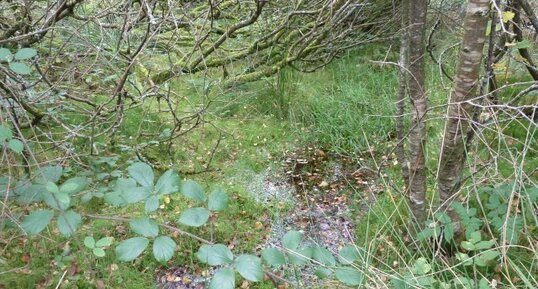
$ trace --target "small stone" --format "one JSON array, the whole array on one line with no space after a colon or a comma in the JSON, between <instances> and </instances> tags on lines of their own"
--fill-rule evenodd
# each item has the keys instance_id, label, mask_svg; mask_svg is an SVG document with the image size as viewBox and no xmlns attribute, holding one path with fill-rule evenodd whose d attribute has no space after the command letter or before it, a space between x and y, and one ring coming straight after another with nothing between
<instances>
[{"instance_id":1,"label":"small stone","mask_svg":"<svg viewBox=\"0 0 538 289\"><path fill-rule=\"evenodd\" d=\"M320 228L322 231L326 231L330 229L330 228L329 224L325 223L321 223L320 226Z\"/></svg>"}]
</instances>

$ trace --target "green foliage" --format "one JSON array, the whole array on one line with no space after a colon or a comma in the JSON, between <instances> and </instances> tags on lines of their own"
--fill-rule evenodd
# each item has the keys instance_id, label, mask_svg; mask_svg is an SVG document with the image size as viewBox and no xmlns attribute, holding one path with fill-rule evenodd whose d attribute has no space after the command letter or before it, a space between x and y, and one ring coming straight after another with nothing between
<instances>
[{"instance_id":1,"label":"green foliage","mask_svg":"<svg viewBox=\"0 0 538 289\"><path fill-rule=\"evenodd\" d=\"M211 280L209 285L209 289L234 289L235 287L235 272L229 268L222 268L217 271Z\"/></svg>"},{"instance_id":2,"label":"green foliage","mask_svg":"<svg viewBox=\"0 0 538 289\"><path fill-rule=\"evenodd\" d=\"M368 149L367 142L374 143L379 146L389 139L394 128L393 117L395 113L394 97L397 84L396 70L391 69L376 73L376 70L384 69L368 63L372 59L362 60L363 55L371 55L371 51L358 51L349 54L318 71L309 75L299 75L290 80L295 88L290 92L293 98L289 105L289 114L292 122L303 124L306 130L301 132L308 140L337 152L347 154ZM372 50L378 47L372 46L364 49ZM375 55L385 60L386 55Z\"/></svg>"},{"instance_id":3,"label":"green foliage","mask_svg":"<svg viewBox=\"0 0 538 289\"><path fill-rule=\"evenodd\" d=\"M16 60L23 60L30 59L36 56L37 55L37 51L35 49L31 48L24 48L20 49L15 53L14 58Z\"/></svg>"},{"instance_id":4,"label":"green foliage","mask_svg":"<svg viewBox=\"0 0 538 289\"><path fill-rule=\"evenodd\" d=\"M336 278L343 283L350 286L357 286L361 284L362 284L364 277L362 273L353 268L349 267L341 267L343 268L338 268L335 273Z\"/></svg>"},{"instance_id":5,"label":"green foliage","mask_svg":"<svg viewBox=\"0 0 538 289\"><path fill-rule=\"evenodd\" d=\"M94 238L91 236L87 236L84 240L84 244L88 249L92 250L93 255L94 255L99 258L103 258L106 254L105 249L111 245L112 243L112 238L108 237L104 237L100 239L96 242Z\"/></svg>"},{"instance_id":6,"label":"green foliage","mask_svg":"<svg viewBox=\"0 0 538 289\"><path fill-rule=\"evenodd\" d=\"M176 248L176 244L174 240L167 236L159 236L154 240L153 247L153 254L156 260L160 262L165 262L171 259L172 258Z\"/></svg>"},{"instance_id":7,"label":"green foliage","mask_svg":"<svg viewBox=\"0 0 538 289\"><path fill-rule=\"evenodd\" d=\"M274 248L266 248L262 250L261 254L263 259L269 266L276 267L282 266L286 262L284 254L279 251L278 249Z\"/></svg>"},{"instance_id":8,"label":"green foliage","mask_svg":"<svg viewBox=\"0 0 538 289\"><path fill-rule=\"evenodd\" d=\"M154 174L153 170L148 164L140 162L138 162L129 166L128 169L129 175L139 184L148 190L151 191L153 190Z\"/></svg>"},{"instance_id":9,"label":"green foliage","mask_svg":"<svg viewBox=\"0 0 538 289\"><path fill-rule=\"evenodd\" d=\"M155 221L150 219L151 218L143 217L141 218L132 220L129 224L131 229L134 232L141 235L145 237L155 237L158 235L159 231L158 225Z\"/></svg>"},{"instance_id":10,"label":"green foliage","mask_svg":"<svg viewBox=\"0 0 538 289\"><path fill-rule=\"evenodd\" d=\"M195 227L199 227L205 224L208 220L211 212L205 208L191 208L181 213L178 222L185 225Z\"/></svg>"},{"instance_id":11,"label":"green foliage","mask_svg":"<svg viewBox=\"0 0 538 289\"><path fill-rule=\"evenodd\" d=\"M67 237L68 237L75 233L78 227L82 221L82 217L77 213L71 210L65 212L61 212L59 216L58 217L57 223L60 233Z\"/></svg>"},{"instance_id":12,"label":"green foliage","mask_svg":"<svg viewBox=\"0 0 538 289\"><path fill-rule=\"evenodd\" d=\"M208 200L208 209L212 211L221 211L225 210L228 206L229 200L228 194L221 188L217 188L209 195Z\"/></svg>"},{"instance_id":13,"label":"green foliage","mask_svg":"<svg viewBox=\"0 0 538 289\"><path fill-rule=\"evenodd\" d=\"M27 64L21 61L28 60L33 58L37 55L37 51L32 48L24 48L17 50L14 56L9 49L5 48L0 48L0 63L7 62L10 70L20 75L27 75L31 74L32 70Z\"/></svg>"},{"instance_id":14,"label":"green foliage","mask_svg":"<svg viewBox=\"0 0 538 289\"><path fill-rule=\"evenodd\" d=\"M203 189L197 182L190 180L182 183L181 190L182 194L186 196L187 197L200 202L204 202L206 199Z\"/></svg>"},{"instance_id":15,"label":"green foliage","mask_svg":"<svg viewBox=\"0 0 538 289\"><path fill-rule=\"evenodd\" d=\"M224 245L220 244L216 244L214 245L202 245L196 254L197 259L201 262L213 266L219 265L230 264L233 260L234 256L230 249Z\"/></svg>"},{"instance_id":16,"label":"green foliage","mask_svg":"<svg viewBox=\"0 0 538 289\"><path fill-rule=\"evenodd\" d=\"M349 245L345 245L340 251L338 257L338 259L341 264L348 265L359 259L361 256L359 252L355 246Z\"/></svg>"},{"instance_id":17,"label":"green foliage","mask_svg":"<svg viewBox=\"0 0 538 289\"><path fill-rule=\"evenodd\" d=\"M297 249L302 239L302 233L301 233L297 231L289 231L283 236L282 241L283 247L289 250L293 250Z\"/></svg>"},{"instance_id":18,"label":"green foliage","mask_svg":"<svg viewBox=\"0 0 538 289\"><path fill-rule=\"evenodd\" d=\"M136 259L146 248L149 244L149 239L142 237L134 237L120 242L115 251L117 256L118 260L127 262Z\"/></svg>"},{"instance_id":19,"label":"green foliage","mask_svg":"<svg viewBox=\"0 0 538 289\"><path fill-rule=\"evenodd\" d=\"M310 260L313 256L313 248L311 247L304 247L306 248L301 248L293 250L290 251L288 255L288 259L290 263L296 266L304 266L310 262Z\"/></svg>"},{"instance_id":20,"label":"green foliage","mask_svg":"<svg viewBox=\"0 0 538 289\"><path fill-rule=\"evenodd\" d=\"M326 266L334 266L336 265L336 261L334 257L330 251L325 248L317 246L313 248L313 250L312 255L313 259Z\"/></svg>"},{"instance_id":21,"label":"green foliage","mask_svg":"<svg viewBox=\"0 0 538 289\"><path fill-rule=\"evenodd\" d=\"M31 213L25 217L21 225L25 232L29 234L37 234L44 230L51 221L55 213L51 210L38 210Z\"/></svg>"},{"instance_id":22,"label":"green foliage","mask_svg":"<svg viewBox=\"0 0 538 289\"><path fill-rule=\"evenodd\" d=\"M261 265L261 261L258 257L250 255L239 255L235 261L234 266L241 276L247 280L255 282L258 282L262 280L265 274Z\"/></svg>"},{"instance_id":23,"label":"green foliage","mask_svg":"<svg viewBox=\"0 0 538 289\"><path fill-rule=\"evenodd\" d=\"M2 125L0 125L0 144L5 145L12 151L19 154L22 153L23 149L24 149L24 145L20 140L13 138L13 135L10 128Z\"/></svg>"}]
</instances>

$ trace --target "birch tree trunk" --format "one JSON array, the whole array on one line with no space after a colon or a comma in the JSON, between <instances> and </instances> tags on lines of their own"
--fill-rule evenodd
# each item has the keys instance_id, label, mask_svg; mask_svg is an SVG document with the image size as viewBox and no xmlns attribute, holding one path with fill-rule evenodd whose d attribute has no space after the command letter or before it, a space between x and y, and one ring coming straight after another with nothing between
<instances>
[{"instance_id":1,"label":"birch tree trunk","mask_svg":"<svg viewBox=\"0 0 538 289\"><path fill-rule=\"evenodd\" d=\"M441 208L455 221L455 229L459 231L459 224L456 213L451 209L450 204L461 184L461 178L466 154L464 137L469 129L471 118L473 114L473 107L466 101L474 97L479 83L479 76L483 54L483 49L486 38L486 29L488 20L490 0L470 0L468 4L464 24L464 32L454 84L451 94L448 109L440 158L438 177L438 190L441 201Z\"/></svg>"},{"instance_id":2,"label":"birch tree trunk","mask_svg":"<svg viewBox=\"0 0 538 289\"><path fill-rule=\"evenodd\" d=\"M409 0L402 0L400 13L401 15L401 26L399 61L399 84L398 91L396 96L397 104L396 129L397 144L395 151L397 159L400 164L405 186L405 191L407 192L409 185L409 174L408 161L406 149L406 141L404 129L405 129L404 124L405 104L407 92L408 78L408 71L407 71L409 64L408 58L409 50L409 36L408 32L409 18Z\"/></svg>"},{"instance_id":3,"label":"birch tree trunk","mask_svg":"<svg viewBox=\"0 0 538 289\"><path fill-rule=\"evenodd\" d=\"M410 75L408 84L411 103L411 110L412 116L409 147L410 151L409 174L409 197L411 210L416 220L422 224L426 217L425 210L426 174L425 155L426 133L425 117L427 110L427 98L425 90L425 78L424 67L426 16L428 4L428 0L409 0L409 73Z\"/></svg>"}]
</instances>

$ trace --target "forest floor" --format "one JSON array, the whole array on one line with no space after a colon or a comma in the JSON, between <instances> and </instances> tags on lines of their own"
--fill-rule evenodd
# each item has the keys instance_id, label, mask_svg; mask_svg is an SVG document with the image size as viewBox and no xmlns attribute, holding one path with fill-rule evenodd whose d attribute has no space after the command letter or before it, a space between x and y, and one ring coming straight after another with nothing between
<instances>
[{"instance_id":1,"label":"forest floor","mask_svg":"<svg viewBox=\"0 0 538 289\"><path fill-rule=\"evenodd\" d=\"M386 175L379 175L379 168L392 164L391 155L383 156L387 151L388 136L392 130L392 119L378 117L391 115L396 76L394 69L377 69L361 58L376 53L385 58L385 51L374 46L365 48L367 52L348 55L316 73L306 75L284 72L274 79L246 86L227 95L218 95L217 104L208 114L209 125L195 130L172 146L173 156L166 156L159 146L148 146L138 153L156 167L171 167L179 171L183 178L194 179L208 189L221 185L231 196L230 208L207 226L185 230L212 241L226 244L236 253L259 253L264 247L279 246L283 235L290 230L303 231L305 244L320 244L335 254L345 244L371 245L370 233L389 220L384 211L394 212L392 196L385 183ZM1 288L53 288L59 284L64 288L150 288L157 284L169 289L202 288L215 269L195 262L193 255L198 249L199 242L175 236L179 248L176 257L166 265L157 264L147 252L132 263L118 263L111 249L104 258L97 258L83 246L82 239L93 234L97 239L108 235L118 241L129 237L130 231L127 224L93 220L69 241L49 231L43 233L44 238L30 238L13 233L6 241L0 258ZM276 272L292 281L289 287L336 288L332 281L320 281L311 269L304 268L299 271L292 269ZM166 123L160 122L159 115L143 118L137 117L146 112L136 109L127 113L121 132L123 140L130 140L140 126L153 126L160 131ZM112 208L95 198L81 209L89 213L133 218L133 208ZM180 197L171 196L170 202L159 210L158 219L174 223L181 211L192 205ZM276 287L270 280L258 283L243 282L240 288L267 289ZM180 93L197 97L198 89L187 82L177 88ZM113 169L122 169L134 149L127 147ZM100 162L114 158L112 154L95 159ZM131 147L136 147L140 142L133 138ZM378 101L370 102L370 95L376 95ZM384 164L376 164L376 159L384 159ZM379 83L386 83L386 88L380 89ZM301 280L306 284L292 284ZM376 149L369 147L369 140ZM361 222L367 216L369 222Z\"/></svg>"},{"instance_id":2,"label":"forest floor","mask_svg":"<svg viewBox=\"0 0 538 289\"><path fill-rule=\"evenodd\" d=\"M353 244L355 237L355 223L360 221L366 211L376 201L377 195L383 193L383 187L378 182L377 171L365 166L362 167L348 157L326 152L321 148L306 145L300 149L285 152L278 166L267 168L250 179L247 189L256 201L266 207L282 206L288 209L272 216L265 216L255 223L255 230L261 229L266 232L261 242L254 250L258 252L267 247L282 247L281 240L285 233L291 230L296 230L303 233L306 245L320 245L330 250L334 255L347 244ZM185 267L172 267L158 272L156 279L162 288L173 289L202 289L211 272L203 271L191 272ZM304 288L327 288L335 286L332 282L319 279L311 267L301 267L295 274L301 276L286 276L284 271L275 271L275 273L289 279L293 286ZM234 238L227 245L232 249L240 240ZM251 288L246 280L241 288Z\"/></svg>"}]
</instances>

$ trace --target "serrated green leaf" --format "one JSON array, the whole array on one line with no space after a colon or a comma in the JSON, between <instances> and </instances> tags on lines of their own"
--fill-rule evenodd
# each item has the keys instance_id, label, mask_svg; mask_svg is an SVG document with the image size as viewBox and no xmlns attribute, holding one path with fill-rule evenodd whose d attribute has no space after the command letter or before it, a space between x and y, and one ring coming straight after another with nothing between
<instances>
[{"instance_id":1,"label":"serrated green leaf","mask_svg":"<svg viewBox=\"0 0 538 289\"><path fill-rule=\"evenodd\" d=\"M58 186L54 183L49 181L46 185L47 192L48 191L52 193L58 193L59 191L59 190Z\"/></svg>"},{"instance_id":2,"label":"serrated green leaf","mask_svg":"<svg viewBox=\"0 0 538 289\"><path fill-rule=\"evenodd\" d=\"M46 190L45 186L41 184L33 184L27 187L22 187L17 190L18 194L16 198L17 198L17 202L23 204L27 204L35 202L39 202L44 200L44 194L42 193L46 192Z\"/></svg>"},{"instance_id":3,"label":"serrated green leaf","mask_svg":"<svg viewBox=\"0 0 538 289\"><path fill-rule=\"evenodd\" d=\"M203 191L203 189L197 182L192 180L184 181L181 185L181 193L185 196L189 198L200 202L204 202L206 199L206 197Z\"/></svg>"},{"instance_id":4,"label":"serrated green leaf","mask_svg":"<svg viewBox=\"0 0 538 289\"><path fill-rule=\"evenodd\" d=\"M176 245L176 244L170 237L166 236L159 236L154 240L153 247L153 254L156 260L160 262L166 262L171 259L175 251Z\"/></svg>"},{"instance_id":5,"label":"serrated green leaf","mask_svg":"<svg viewBox=\"0 0 538 289\"><path fill-rule=\"evenodd\" d=\"M82 191L87 187L88 183L88 179L85 177L74 177L67 180L60 186L59 190L64 193L71 195L78 193Z\"/></svg>"},{"instance_id":6,"label":"serrated green leaf","mask_svg":"<svg viewBox=\"0 0 538 289\"><path fill-rule=\"evenodd\" d=\"M355 269L350 267L341 267L343 268L338 268L335 273L337 279L343 283L349 286L356 286L360 285L363 281L363 274Z\"/></svg>"},{"instance_id":7,"label":"serrated green leaf","mask_svg":"<svg viewBox=\"0 0 538 289\"><path fill-rule=\"evenodd\" d=\"M67 237L72 235L76 230L82 221L82 217L77 213L71 210L70 210L63 213L62 213L58 216L57 225L60 232L62 234Z\"/></svg>"},{"instance_id":8,"label":"serrated green leaf","mask_svg":"<svg viewBox=\"0 0 538 289\"><path fill-rule=\"evenodd\" d=\"M297 231L289 231L283 236L282 241L283 247L289 250L296 250L301 242L302 238L302 233L301 233Z\"/></svg>"},{"instance_id":9,"label":"serrated green leaf","mask_svg":"<svg viewBox=\"0 0 538 289\"><path fill-rule=\"evenodd\" d=\"M461 276L458 276L458 278L453 278L451 282L457 286L456 288L460 288L460 286L464 288L465 289L472 289L474 286L474 281L469 278Z\"/></svg>"},{"instance_id":10,"label":"serrated green leaf","mask_svg":"<svg viewBox=\"0 0 538 289\"><path fill-rule=\"evenodd\" d=\"M427 274L431 270L431 266L428 262L424 257L421 257L416 260L412 270L414 274L421 275Z\"/></svg>"},{"instance_id":11,"label":"serrated green leaf","mask_svg":"<svg viewBox=\"0 0 538 289\"><path fill-rule=\"evenodd\" d=\"M330 269L322 267L318 267L314 273L318 278L323 279L328 277L333 273Z\"/></svg>"},{"instance_id":12,"label":"serrated green leaf","mask_svg":"<svg viewBox=\"0 0 538 289\"><path fill-rule=\"evenodd\" d=\"M60 187L60 191L63 193L67 194L68 191L74 190L77 186L78 185L71 183L67 183L69 184L62 184Z\"/></svg>"},{"instance_id":13,"label":"serrated green leaf","mask_svg":"<svg viewBox=\"0 0 538 289\"><path fill-rule=\"evenodd\" d=\"M55 193L51 193L47 191L43 193L43 198L46 204L53 209L65 211L66 210L70 207L70 198L67 194L59 193L61 192Z\"/></svg>"},{"instance_id":14,"label":"serrated green leaf","mask_svg":"<svg viewBox=\"0 0 538 289\"><path fill-rule=\"evenodd\" d=\"M37 55L37 51L35 49L31 48L22 48L17 51L14 57L17 60L24 60L32 58Z\"/></svg>"},{"instance_id":15,"label":"serrated green leaf","mask_svg":"<svg viewBox=\"0 0 538 289\"><path fill-rule=\"evenodd\" d=\"M417 234L417 239L420 241L422 241L430 238L434 236L435 232L433 228L431 228L427 227Z\"/></svg>"},{"instance_id":16,"label":"serrated green leaf","mask_svg":"<svg viewBox=\"0 0 538 289\"><path fill-rule=\"evenodd\" d=\"M494 246L495 243L491 240L487 240L489 241L481 241L475 244L474 243L475 249L476 250L483 250L488 249Z\"/></svg>"},{"instance_id":17,"label":"serrated green leaf","mask_svg":"<svg viewBox=\"0 0 538 289\"><path fill-rule=\"evenodd\" d=\"M159 228L157 222L146 217L142 217L131 221L130 222L129 224L132 231L145 237L155 237L157 236L159 232Z\"/></svg>"},{"instance_id":18,"label":"serrated green leaf","mask_svg":"<svg viewBox=\"0 0 538 289\"><path fill-rule=\"evenodd\" d=\"M474 257L473 258L474 264L477 266L483 267L487 266L486 261L483 259L477 256L476 256Z\"/></svg>"},{"instance_id":19,"label":"serrated green leaf","mask_svg":"<svg viewBox=\"0 0 538 289\"><path fill-rule=\"evenodd\" d=\"M118 260L128 262L126 261L131 261L135 259L145 250L149 243L148 239L144 237L134 237L120 242L115 251L117 256Z\"/></svg>"},{"instance_id":20,"label":"serrated green leaf","mask_svg":"<svg viewBox=\"0 0 538 289\"><path fill-rule=\"evenodd\" d=\"M149 190L153 190L154 174L153 169L147 164L142 162L138 162L133 164L128 167L128 172L131 177L132 178L138 183L142 186Z\"/></svg>"},{"instance_id":21,"label":"serrated green leaf","mask_svg":"<svg viewBox=\"0 0 538 289\"><path fill-rule=\"evenodd\" d=\"M106 254L103 248L97 247L92 249L93 253L95 256L100 258L105 256Z\"/></svg>"},{"instance_id":22,"label":"serrated green leaf","mask_svg":"<svg viewBox=\"0 0 538 289\"><path fill-rule=\"evenodd\" d=\"M235 267L241 276L247 280L254 282L262 281L265 274L261 265L261 261L258 257L251 255L240 255L235 262Z\"/></svg>"},{"instance_id":23,"label":"serrated green leaf","mask_svg":"<svg viewBox=\"0 0 538 289\"><path fill-rule=\"evenodd\" d=\"M21 226L26 233L31 234L37 234L47 227L47 226L51 221L54 215L54 212L50 210L38 210L34 211L24 218L23 222L22 222Z\"/></svg>"},{"instance_id":24,"label":"serrated green leaf","mask_svg":"<svg viewBox=\"0 0 538 289\"><path fill-rule=\"evenodd\" d=\"M0 48L0 62L10 62L13 58L13 56L10 50L5 48Z\"/></svg>"},{"instance_id":25,"label":"serrated green leaf","mask_svg":"<svg viewBox=\"0 0 538 289\"><path fill-rule=\"evenodd\" d=\"M227 193L221 188L217 188L209 195L208 200L208 209L212 211L221 211L225 210L228 206L229 202L229 198Z\"/></svg>"},{"instance_id":26,"label":"serrated green leaf","mask_svg":"<svg viewBox=\"0 0 538 289\"><path fill-rule=\"evenodd\" d=\"M128 190L122 191L121 194L122 198L128 203L136 203L146 199L146 198L150 196L150 193L147 188L141 187L135 187Z\"/></svg>"},{"instance_id":27,"label":"serrated green leaf","mask_svg":"<svg viewBox=\"0 0 538 289\"><path fill-rule=\"evenodd\" d=\"M96 242L95 241L95 246L98 247L107 247L111 245L113 240L112 237L104 237L102 238Z\"/></svg>"},{"instance_id":28,"label":"serrated green leaf","mask_svg":"<svg viewBox=\"0 0 538 289\"><path fill-rule=\"evenodd\" d=\"M145 211L146 213L150 213L155 211L158 209L159 205L159 198L157 195L153 195L148 198L147 199L145 203Z\"/></svg>"},{"instance_id":29,"label":"serrated green leaf","mask_svg":"<svg viewBox=\"0 0 538 289\"><path fill-rule=\"evenodd\" d=\"M180 179L178 174L173 170L168 170L159 178L156 184L155 189L159 194L169 194L174 193L179 191L180 187Z\"/></svg>"},{"instance_id":30,"label":"serrated green leaf","mask_svg":"<svg viewBox=\"0 0 538 289\"><path fill-rule=\"evenodd\" d=\"M185 225L195 227L199 227L205 224L208 220L210 215L210 211L205 208L194 208L188 209L181 214L179 218L179 222Z\"/></svg>"},{"instance_id":31,"label":"serrated green leaf","mask_svg":"<svg viewBox=\"0 0 538 289\"><path fill-rule=\"evenodd\" d=\"M470 255L463 253L456 253L456 257L459 261L463 262L463 265L466 266L472 265L473 261L471 257L468 256Z\"/></svg>"},{"instance_id":32,"label":"serrated green leaf","mask_svg":"<svg viewBox=\"0 0 538 289\"><path fill-rule=\"evenodd\" d=\"M470 235L469 241L474 244L475 244L481 241L481 232L479 231L474 231L476 232L472 232Z\"/></svg>"},{"instance_id":33,"label":"serrated green leaf","mask_svg":"<svg viewBox=\"0 0 538 289\"><path fill-rule=\"evenodd\" d=\"M445 240L449 242L453 240L454 236L454 228L452 223L448 223L447 225L446 223L443 232L443 233Z\"/></svg>"},{"instance_id":34,"label":"serrated green leaf","mask_svg":"<svg viewBox=\"0 0 538 289\"><path fill-rule=\"evenodd\" d=\"M27 75L31 74L31 70L29 66L24 63L18 62L10 62L9 64L9 68L14 72L20 75Z\"/></svg>"},{"instance_id":35,"label":"serrated green leaf","mask_svg":"<svg viewBox=\"0 0 538 289\"><path fill-rule=\"evenodd\" d=\"M211 280L209 285L209 289L234 289L235 287L235 276L234 271L229 268L220 268L214 275Z\"/></svg>"},{"instance_id":36,"label":"serrated green leaf","mask_svg":"<svg viewBox=\"0 0 538 289\"><path fill-rule=\"evenodd\" d=\"M313 253L312 255L313 259L324 265L328 266L332 266L336 265L336 261L334 257L330 251L325 248L317 246L313 248Z\"/></svg>"},{"instance_id":37,"label":"serrated green leaf","mask_svg":"<svg viewBox=\"0 0 538 289\"><path fill-rule=\"evenodd\" d=\"M61 166L55 165L48 165L50 166L41 167L37 175L37 180L35 181L41 184L47 184L48 181L55 183L59 181L63 172L63 168Z\"/></svg>"},{"instance_id":38,"label":"serrated green leaf","mask_svg":"<svg viewBox=\"0 0 538 289\"><path fill-rule=\"evenodd\" d=\"M69 204L70 202L70 198L68 194L61 192L57 192L59 193L53 193L59 201L60 203L65 204Z\"/></svg>"},{"instance_id":39,"label":"serrated green leaf","mask_svg":"<svg viewBox=\"0 0 538 289\"><path fill-rule=\"evenodd\" d=\"M115 206L121 206L126 204L127 203L120 192L109 192L111 193L106 193L104 196L104 201L109 204Z\"/></svg>"},{"instance_id":40,"label":"serrated green leaf","mask_svg":"<svg viewBox=\"0 0 538 289\"><path fill-rule=\"evenodd\" d=\"M3 142L12 138L12 134L11 130L7 127L2 125L0 125L0 143L4 143Z\"/></svg>"},{"instance_id":41,"label":"serrated green leaf","mask_svg":"<svg viewBox=\"0 0 538 289\"><path fill-rule=\"evenodd\" d=\"M94 248L96 244L94 238L91 236L86 236L84 240L84 244L87 248L92 249Z\"/></svg>"},{"instance_id":42,"label":"serrated green leaf","mask_svg":"<svg viewBox=\"0 0 538 289\"><path fill-rule=\"evenodd\" d=\"M285 264L285 257L283 253L279 250L275 248L266 248L262 250L261 255L263 260L269 265L273 267L277 267L282 265Z\"/></svg>"},{"instance_id":43,"label":"serrated green leaf","mask_svg":"<svg viewBox=\"0 0 538 289\"><path fill-rule=\"evenodd\" d=\"M490 250L488 251L483 252L479 255L479 259L480 258L487 262L488 261L492 260L498 257L501 254L496 250Z\"/></svg>"},{"instance_id":44,"label":"serrated green leaf","mask_svg":"<svg viewBox=\"0 0 538 289\"><path fill-rule=\"evenodd\" d=\"M479 289L491 289L490 285L488 280L483 277L482 277L479 282Z\"/></svg>"},{"instance_id":45,"label":"serrated green leaf","mask_svg":"<svg viewBox=\"0 0 538 289\"><path fill-rule=\"evenodd\" d=\"M24 145L20 140L16 139L12 139L8 141L8 146L13 152L18 153L20 154L23 150L24 149Z\"/></svg>"},{"instance_id":46,"label":"serrated green leaf","mask_svg":"<svg viewBox=\"0 0 538 289\"><path fill-rule=\"evenodd\" d=\"M294 265L299 266L303 266L309 262L312 257L313 253L313 248L311 247L305 247L307 248L298 249L290 251L288 256L289 258L289 262Z\"/></svg>"},{"instance_id":47,"label":"serrated green leaf","mask_svg":"<svg viewBox=\"0 0 538 289\"><path fill-rule=\"evenodd\" d=\"M341 264L348 265L352 263L360 258L360 254L356 247L351 245L347 245L341 249L339 253L338 259Z\"/></svg>"},{"instance_id":48,"label":"serrated green leaf","mask_svg":"<svg viewBox=\"0 0 538 289\"><path fill-rule=\"evenodd\" d=\"M233 261L233 254L229 248L224 245L220 244L213 245L202 245L196 254L197 259L201 262L213 266L228 264Z\"/></svg>"},{"instance_id":49,"label":"serrated green leaf","mask_svg":"<svg viewBox=\"0 0 538 289\"><path fill-rule=\"evenodd\" d=\"M474 244L468 241L462 241L461 243L461 247L466 250L469 251L473 251L475 248Z\"/></svg>"}]
</instances>

